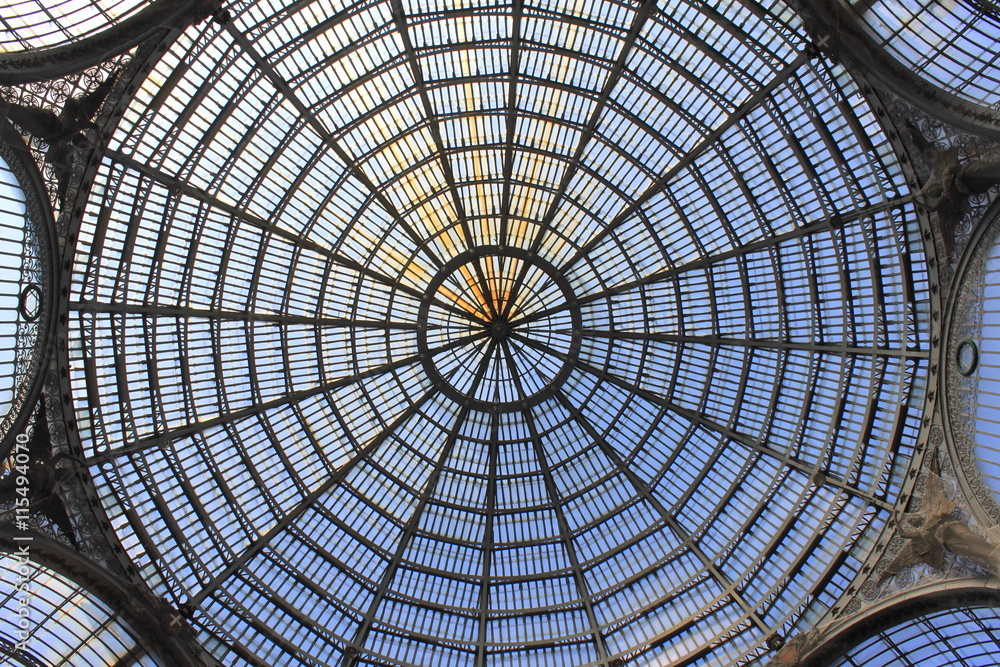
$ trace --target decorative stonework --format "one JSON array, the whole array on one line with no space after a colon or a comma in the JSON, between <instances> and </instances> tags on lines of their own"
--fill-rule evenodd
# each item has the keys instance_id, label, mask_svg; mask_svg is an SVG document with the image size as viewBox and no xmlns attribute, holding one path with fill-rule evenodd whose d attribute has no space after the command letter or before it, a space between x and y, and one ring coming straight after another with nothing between
<instances>
[{"instance_id":1,"label":"decorative stonework","mask_svg":"<svg viewBox=\"0 0 1000 667\"><path fill-rule=\"evenodd\" d=\"M980 236L982 240L968 257L965 272L955 290L944 360L948 413L946 417L957 464L965 484L982 509L994 523L1000 523L1000 507L978 471L975 458L976 407L979 401L979 378L977 373L964 374L956 362L963 340L977 341L982 335L985 281L987 272L986 260L994 242L1000 235L1000 215L994 214Z\"/></svg>"},{"instance_id":2,"label":"decorative stonework","mask_svg":"<svg viewBox=\"0 0 1000 667\"><path fill-rule=\"evenodd\" d=\"M983 567L984 562L946 551L942 569L936 569L924 563L902 568L894 574L887 573L894 559L911 541L898 534L898 528L886 528L891 537L880 546L881 552L868 561L876 563L864 570L866 578L855 588L851 589L845 605L832 613L810 628L787 639L767 664L771 667L802 667L811 663L826 642L839 632L858 623L860 619L875 609L883 609L894 602L893 598L903 598L914 589L956 580L985 579L992 574ZM927 464L917 477L908 511L919 512L931 486L931 493L937 493L935 486L940 486L948 500L956 505L953 512L956 521L964 523L977 536L984 537L994 544L1000 544L1000 528L985 530L978 522L961 490L951 459L945 452L930 451L925 461L933 462L936 458L941 468L935 472L933 463ZM931 430L934 441L940 439L943 433L936 424ZM933 474L941 480L939 485L927 485Z\"/></svg>"},{"instance_id":3,"label":"decorative stonework","mask_svg":"<svg viewBox=\"0 0 1000 667\"><path fill-rule=\"evenodd\" d=\"M939 581L973 577L987 577L991 574L979 560L944 550L943 568L939 569L932 567L925 562L914 563L900 568L896 573L891 572L893 562L910 542L897 527L889 528L892 535L853 597L844 608L840 618L854 615L872 604L892 597L912 588ZM936 474L931 465L921 471L917 479L908 511L912 513L919 513L928 491L928 481L933 474L939 476L940 484L930 486L940 488L949 502L955 505L951 513L956 521L967 527L972 534L996 543L996 536L979 524L978 520L962 492L951 458L946 453L931 451L928 456L937 457L940 463L940 469ZM937 426L932 432L939 430Z\"/></svg>"},{"instance_id":4,"label":"decorative stonework","mask_svg":"<svg viewBox=\"0 0 1000 667\"><path fill-rule=\"evenodd\" d=\"M919 130L925 139L942 149L953 148L957 149L960 164L998 152L998 146L989 140L965 133L925 113L887 92L881 90L881 94L890 98L888 105L890 116L896 126L902 128L909 122ZM995 187L981 195L973 195L969 198L970 210L962 219L955 231L955 247L952 262L956 262L966 247L973 231L979 223L990 203L1000 195L1000 187ZM911 136L906 132L901 132L901 137L909 155L911 164L921 184L927 183L931 176L931 166L924 157ZM942 283L950 283L953 275L953 267L942 261ZM939 257L946 257L940 233L935 233L935 239ZM931 214L931 225L938 231L937 215Z\"/></svg>"}]
</instances>

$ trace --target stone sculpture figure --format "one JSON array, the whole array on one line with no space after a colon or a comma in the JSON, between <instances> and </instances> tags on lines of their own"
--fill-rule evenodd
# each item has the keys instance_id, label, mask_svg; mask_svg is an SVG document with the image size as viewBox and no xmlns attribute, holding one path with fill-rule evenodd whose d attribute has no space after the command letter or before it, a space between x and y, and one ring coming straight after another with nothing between
<instances>
[{"instance_id":1,"label":"stone sculpture figure","mask_svg":"<svg viewBox=\"0 0 1000 667\"><path fill-rule=\"evenodd\" d=\"M915 125L907 123L914 142L931 171L929 179L915 195L915 199L924 209L938 213L938 225L948 260L952 261L957 229L962 219L971 209L969 198L974 195L981 194L1000 183L1000 162L981 159L970 160L964 164L960 163L958 148L941 149L925 138Z\"/></svg>"},{"instance_id":2,"label":"stone sculpture figure","mask_svg":"<svg viewBox=\"0 0 1000 667\"><path fill-rule=\"evenodd\" d=\"M884 573L882 579L897 573L904 568L924 562L937 570L944 570L945 551L980 560L987 569L995 574L1000 574L1000 556L995 545L975 533L960 519L953 514L956 504L945 496L941 478L935 470L928 473L925 493L922 499L920 512L904 514L898 524L898 535L909 540L891 562Z\"/></svg>"},{"instance_id":3,"label":"stone sculpture figure","mask_svg":"<svg viewBox=\"0 0 1000 667\"><path fill-rule=\"evenodd\" d=\"M92 91L80 97L66 99L62 110L58 115L51 110L7 101L3 104L2 112L24 132L49 145L45 161L51 165L59 185L59 201L64 199L71 174L74 155L77 150L95 147L83 130L90 130L100 136L100 128L93 120L101 106L111 91L117 78L117 72Z\"/></svg>"},{"instance_id":4,"label":"stone sculpture figure","mask_svg":"<svg viewBox=\"0 0 1000 667\"><path fill-rule=\"evenodd\" d=\"M29 462L24 466L23 475L17 467L0 470L0 504L16 506L20 498L26 498L30 501L29 508L49 519L59 532L78 548L80 548L65 506L57 491L59 487L72 473L71 469L55 466L61 459L73 459L64 453L54 454L43 406L44 401L40 401L35 429L28 445Z\"/></svg>"},{"instance_id":5,"label":"stone sculpture figure","mask_svg":"<svg viewBox=\"0 0 1000 667\"><path fill-rule=\"evenodd\" d=\"M771 661L767 663L769 667L802 667L810 653L822 644L828 636L828 631L834 626L835 622L832 621L802 632L789 639L779 647Z\"/></svg>"}]
</instances>

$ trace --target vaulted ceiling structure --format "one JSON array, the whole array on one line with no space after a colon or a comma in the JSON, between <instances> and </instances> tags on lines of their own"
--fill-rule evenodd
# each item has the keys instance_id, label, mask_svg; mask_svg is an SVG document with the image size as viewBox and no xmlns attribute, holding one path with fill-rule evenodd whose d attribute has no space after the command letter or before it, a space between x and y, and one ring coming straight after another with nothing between
<instances>
[{"instance_id":1,"label":"vaulted ceiling structure","mask_svg":"<svg viewBox=\"0 0 1000 667\"><path fill-rule=\"evenodd\" d=\"M131 580L178 610L205 663L232 665L766 665L783 642L842 610L882 549L894 511L907 506L924 452L938 379L941 250L915 197L922 177L893 100L828 51L800 5L746 0L433 2L236 0L187 4L197 21L173 22L71 85L114 87L67 174L58 175L36 139L58 220L61 356L66 436L90 504ZM20 26L4 22L6 51L25 57L82 48L103 31L129 32L163 3L103 1L60 11L22 2ZM979 90L998 86L982 52L962 66L982 76L965 88L905 57L906 32L876 29L890 9L854 9L870 40L952 99L968 119L995 103ZM124 640L107 664L161 664L156 643ZM105 610L128 638L144 629ZM43 568L50 590L72 586Z\"/></svg>"}]
</instances>

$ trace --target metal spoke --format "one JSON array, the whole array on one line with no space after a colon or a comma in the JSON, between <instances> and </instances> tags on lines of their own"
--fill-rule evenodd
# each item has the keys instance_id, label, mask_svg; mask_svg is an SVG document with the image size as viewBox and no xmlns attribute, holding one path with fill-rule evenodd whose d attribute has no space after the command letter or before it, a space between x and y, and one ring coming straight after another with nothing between
<instances>
[{"instance_id":1,"label":"metal spoke","mask_svg":"<svg viewBox=\"0 0 1000 667\"><path fill-rule=\"evenodd\" d=\"M453 170L443 141L439 122L430 99L420 63L413 46L405 12L401 0L390 0L391 13L402 42L407 61L419 95L427 122L427 127L434 141L438 162L443 173L450 192L460 228L465 239L467 249L473 249L477 244L469 224L464 204L455 181ZM479 281L483 301L494 318L497 314L489 284L478 262L473 264Z\"/></svg>"},{"instance_id":2,"label":"metal spoke","mask_svg":"<svg viewBox=\"0 0 1000 667\"><path fill-rule=\"evenodd\" d=\"M386 285L409 295L420 301L424 295L420 290L376 271L336 252L327 247L303 237L263 219L243 209L223 201L199 188L178 179L149 164L143 163L129 156L109 148L104 155L124 166L128 167L161 184L171 191L178 192L226 213L243 222L296 246L311 250L341 266L358 273L376 282ZM465 317L466 313L452 304L442 303L440 307Z\"/></svg>"},{"instance_id":3,"label":"metal spoke","mask_svg":"<svg viewBox=\"0 0 1000 667\"><path fill-rule=\"evenodd\" d=\"M460 410L434 467L427 480L419 500L403 530L392 558L385 570L373 597L353 639L348 646L358 652L363 648L375 620L375 616L397 573L407 549L417 531L426 506L436 491L439 479L457 441L462 428L468 418L471 408L466 406ZM483 356L475 376L473 387L470 393L474 394L485 373L486 367L492 357L496 342L491 340L489 349ZM352 667L357 664L359 657L357 653L353 656L345 655L341 662L344 667Z\"/></svg>"},{"instance_id":4,"label":"metal spoke","mask_svg":"<svg viewBox=\"0 0 1000 667\"><path fill-rule=\"evenodd\" d=\"M517 93L521 62L521 26L523 14L523 0L513 0L511 8L512 32L508 67L509 75L507 94L507 104L505 112L506 126L502 180L500 236L500 246L509 245L509 229L513 191L513 172L515 153L514 152L518 114Z\"/></svg>"},{"instance_id":5,"label":"metal spoke","mask_svg":"<svg viewBox=\"0 0 1000 667\"><path fill-rule=\"evenodd\" d=\"M598 433L596 429L577 407L573 405L562 391L556 391L556 397L564 408L585 431L622 476L626 478L640 496L653 507L677 538L691 550L710 574L760 630L766 633L771 630L747 601L737 590L737 586L708 556L682 525L675 515L662 504L650 488L627 464L613 447Z\"/></svg>"},{"instance_id":6,"label":"metal spoke","mask_svg":"<svg viewBox=\"0 0 1000 667\"><path fill-rule=\"evenodd\" d=\"M642 206L654 196L665 189L674 178L687 168L713 144L758 106L808 61L809 55L802 52L791 64L749 98L744 103L713 131L705 135L702 140L641 194L633 200L612 218L611 222L579 249L560 269L564 273L568 273L573 266L597 247L601 242L640 210Z\"/></svg>"},{"instance_id":7,"label":"metal spoke","mask_svg":"<svg viewBox=\"0 0 1000 667\"><path fill-rule=\"evenodd\" d=\"M629 56L637 41L647 20L657 11L656 0L641 0L617 58L608 75L572 156L564 174L545 214L539 223L539 227L529 251L534 254L539 252L564 199L568 188L580 168L588 145L593 137L613 91L623 76ZM523 282L528 266L523 266L514 282L515 287ZM510 301L502 314L505 318L510 315Z\"/></svg>"},{"instance_id":8,"label":"metal spoke","mask_svg":"<svg viewBox=\"0 0 1000 667\"><path fill-rule=\"evenodd\" d=\"M70 301L69 310L83 313L135 315L145 317L154 317L272 323L282 325L313 325L318 328L328 327L337 328L416 331L421 327L417 323L399 322L330 317L308 316L287 314L206 308L172 305L87 301ZM435 329L439 326L428 326L427 329Z\"/></svg>"},{"instance_id":9,"label":"metal spoke","mask_svg":"<svg viewBox=\"0 0 1000 667\"><path fill-rule=\"evenodd\" d=\"M553 356L570 361L577 368L630 393L652 404L669 410L695 424L754 450L768 455L790 465L812 471L814 468L803 462L798 462L789 454L778 452L770 449L750 436L739 432L728 426L717 422L699 412L683 406L627 380L602 370L577 358L573 359L567 355L542 343L514 333L512 337L531 347L541 350Z\"/></svg>"},{"instance_id":10,"label":"metal spoke","mask_svg":"<svg viewBox=\"0 0 1000 667\"><path fill-rule=\"evenodd\" d=\"M155 434L104 452L100 452L83 461L85 465L91 466L152 448L165 446L171 442L229 423L234 423L279 407L300 403L306 399L417 363L423 358L417 354L358 373L344 377L245 408ZM432 355L445 352L464 345L487 336L486 332L479 332L450 342L430 351Z\"/></svg>"},{"instance_id":11,"label":"metal spoke","mask_svg":"<svg viewBox=\"0 0 1000 667\"><path fill-rule=\"evenodd\" d=\"M535 418L531 408L527 407L522 411L548 497L559 527L560 539L566 552L576 587L590 626L593 639L599 659L603 661L609 657L608 647L593 608L593 603L587 582L573 542L572 532L565 516L564 503L554 480L545 450L535 422ZM503 340L503 346L507 365L521 400L525 402L528 397L520 377L520 373L509 347L509 341Z\"/></svg>"},{"instance_id":12,"label":"metal spoke","mask_svg":"<svg viewBox=\"0 0 1000 667\"><path fill-rule=\"evenodd\" d=\"M514 333L512 337L531 347L544 351L558 358L571 361L575 367L630 393L654 405L669 410L696 425L718 434L732 442L743 446L748 449L776 460L789 467L809 475L813 475L820 471L821 461L805 461L791 453L775 450L755 438L713 420L699 412L682 406L640 386L598 368L579 359L574 358L546 345ZM858 488L830 479L827 483L862 499L875 506L885 506L885 502Z\"/></svg>"},{"instance_id":13,"label":"metal spoke","mask_svg":"<svg viewBox=\"0 0 1000 667\"><path fill-rule=\"evenodd\" d=\"M491 441L489 445L489 453L484 538L482 545L483 560L481 574L480 592L478 600L479 612L477 631L475 666L486 667L487 635L490 601L490 586L495 535L494 531L496 504L500 430L499 415L495 414L491 416Z\"/></svg>"},{"instance_id":14,"label":"metal spoke","mask_svg":"<svg viewBox=\"0 0 1000 667\"><path fill-rule=\"evenodd\" d=\"M671 280L690 271L703 269L728 260L743 258L754 253L764 252L795 240L823 233L835 233L849 224L857 222L879 213L898 208L911 202L913 198L910 193L862 208L829 216L784 233L750 242L728 250L653 272L645 276L594 293L578 296L575 304L584 305L621 294L641 287ZM511 326L518 326L547 317L567 308L569 304L561 304L554 308L543 310L522 318L515 318Z\"/></svg>"},{"instance_id":15,"label":"metal spoke","mask_svg":"<svg viewBox=\"0 0 1000 667\"><path fill-rule=\"evenodd\" d=\"M601 331L582 329L580 335L584 338L593 338L628 341L674 343L681 345L700 345L716 347L736 347L756 349L771 349L791 351L801 351L842 356L848 355L922 359L927 359L930 355L929 350L917 350L872 346L868 347L852 345L847 343L779 340L767 339L738 339L719 336L645 332Z\"/></svg>"}]
</instances>

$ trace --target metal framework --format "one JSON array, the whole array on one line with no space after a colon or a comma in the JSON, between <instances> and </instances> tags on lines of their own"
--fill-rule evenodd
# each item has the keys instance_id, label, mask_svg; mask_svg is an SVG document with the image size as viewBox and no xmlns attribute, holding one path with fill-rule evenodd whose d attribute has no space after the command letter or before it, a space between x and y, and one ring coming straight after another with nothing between
<instances>
[{"instance_id":1,"label":"metal framework","mask_svg":"<svg viewBox=\"0 0 1000 667\"><path fill-rule=\"evenodd\" d=\"M42 375L49 352L48 343L54 317L54 273L55 235L52 214L43 192L42 177L35 165L27 156L27 147L9 124L3 121L0 125L0 255L4 261L0 277L0 341L4 352L4 364L0 373L0 456L5 458L14 444L15 437L25 429L41 390Z\"/></svg>"},{"instance_id":2,"label":"metal framework","mask_svg":"<svg viewBox=\"0 0 1000 667\"><path fill-rule=\"evenodd\" d=\"M995 607L971 607L966 609L938 611L900 624L878 634L848 651L845 656L833 663L835 667L880 667L890 665L905 667L933 664L946 664L958 667L987 667L994 664L1000 651L1000 611Z\"/></svg>"},{"instance_id":3,"label":"metal framework","mask_svg":"<svg viewBox=\"0 0 1000 667\"><path fill-rule=\"evenodd\" d=\"M147 592L119 579L63 543L37 532L6 525L0 527L0 578L5 584L0 595L3 619L0 623L0 652L9 664L31 667L88 664L104 664L119 667L154 667L165 664L215 664L194 641L193 634L181 614Z\"/></svg>"},{"instance_id":4,"label":"metal framework","mask_svg":"<svg viewBox=\"0 0 1000 667\"><path fill-rule=\"evenodd\" d=\"M910 6L875 0L859 0L853 7L867 29L879 45L922 78L970 103L995 109L1000 108L1000 57L996 49L997 35L1000 31L1000 6L988 1L966 0L950 5L924 1Z\"/></svg>"},{"instance_id":5,"label":"metal framework","mask_svg":"<svg viewBox=\"0 0 1000 667\"><path fill-rule=\"evenodd\" d=\"M743 664L767 662L767 641L806 629L840 600L900 498L902 471L920 428L932 349L928 268L907 183L877 106L841 66L819 58L795 12L782 1L413 2L404 0L226 2L230 21L193 26L130 86L75 217L66 279L69 380L83 460L123 547L152 590L186 612L204 648L226 665L502 665Z\"/></svg>"},{"instance_id":6,"label":"metal framework","mask_svg":"<svg viewBox=\"0 0 1000 667\"><path fill-rule=\"evenodd\" d=\"M997 56L996 35L1000 27L1000 9L991 1L969 0L953 3L928 0L903 5L879 0L791 0L818 49L835 60L849 65L855 73L931 115L973 134L1000 141L1000 126L996 112L999 103L1000 61Z\"/></svg>"}]
</instances>

